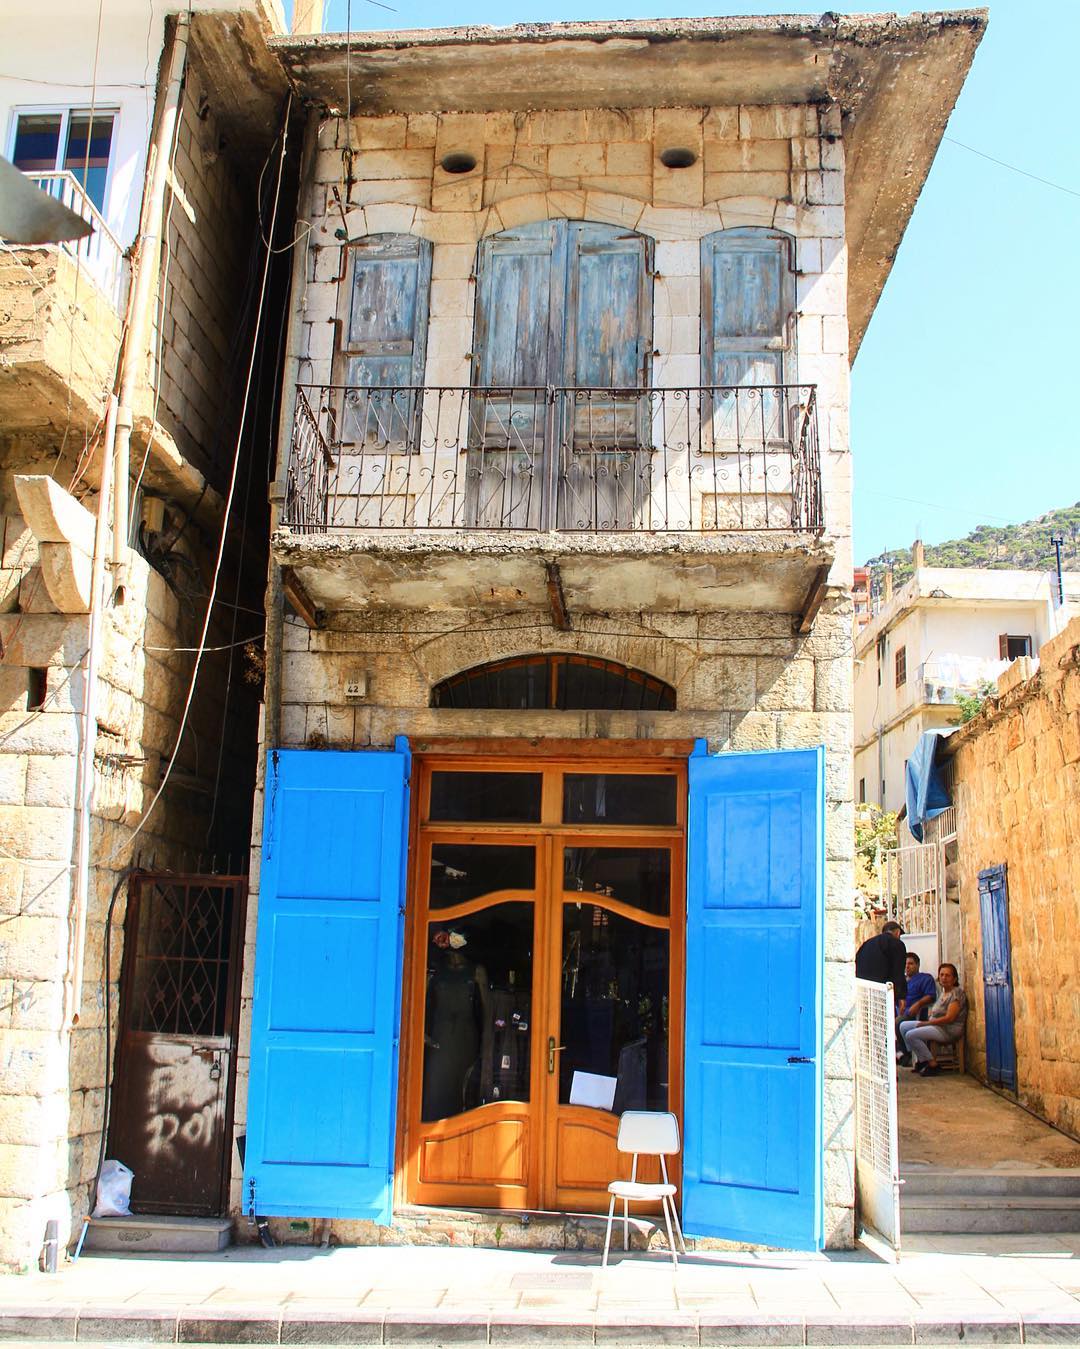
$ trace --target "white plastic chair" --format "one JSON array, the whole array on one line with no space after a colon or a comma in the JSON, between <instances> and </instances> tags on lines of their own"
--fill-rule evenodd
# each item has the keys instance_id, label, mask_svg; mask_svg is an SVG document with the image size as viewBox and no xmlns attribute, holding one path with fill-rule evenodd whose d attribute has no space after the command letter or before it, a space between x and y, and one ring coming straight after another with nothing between
<instances>
[{"instance_id":1,"label":"white plastic chair","mask_svg":"<svg viewBox=\"0 0 1080 1349\"><path fill-rule=\"evenodd\" d=\"M677 1268L678 1258L673 1232L673 1226L683 1253L686 1249L674 1202L677 1187L669 1180L665 1157L680 1152L679 1122L672 1113L649 1111L627 1111L621 1116L617 1138L617 1147L620 1152L633 1154L630 1180L615 1180L608 1185L610 1200L602 1265L607 1267L616 1200L621 1199L623 1204L624 1250L629 1250L629 1202L661 1202L672 1261ZM661 1183L645 1183L637 1180L638 1158L642 1155L658 1157L663 1179Z\"/></svg>"}]
</instances>

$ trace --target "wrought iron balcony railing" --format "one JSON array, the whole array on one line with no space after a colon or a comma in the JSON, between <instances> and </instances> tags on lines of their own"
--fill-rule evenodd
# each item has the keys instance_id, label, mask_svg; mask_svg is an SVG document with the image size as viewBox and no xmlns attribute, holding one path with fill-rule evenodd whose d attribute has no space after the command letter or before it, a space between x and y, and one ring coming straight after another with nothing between
<instances>
[{"instance_id":1,"label":"wrought iron balcony railing","mask_svg":"<svg viewBox=\"0 0 1080 1349\"><path fill-rule=\"evenodd\" d=\"M367 529L428 529L689 532L776 531L821 532L823 517L815 386L632 388L355 387L298 385L282 523L301 533Z\"/></svg>"},{"instance_id":2,"label":"wrought iron balcony railing","mask_svg":"<svg viewBox=\"0 0 1080 1349\"><path fill-rule=\"evenodd\" d=\"M120 243L76 177L68 169L44 172L32 172L25 174L35 185L60 201L90 224L93 232L85 238L60 244L61 249L77 259L111 302L118 313L123 311L127 276L123 250Z\"/></svg>"}]
</instances>

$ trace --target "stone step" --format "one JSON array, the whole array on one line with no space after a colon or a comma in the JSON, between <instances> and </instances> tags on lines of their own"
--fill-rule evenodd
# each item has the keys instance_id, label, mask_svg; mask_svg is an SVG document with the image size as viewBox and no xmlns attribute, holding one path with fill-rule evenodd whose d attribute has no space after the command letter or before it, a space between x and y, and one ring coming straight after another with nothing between
<instances>
[{"instance_id":1,"label":"stone step","mask_svg":"<svg viewBox=\"0 0 1080 1349\"><path fill-rule=\"evenodd\" d=\"M83 1248L103 1252L147 1252L170 1253L215 1252L225 1248L232 1243L232 1221L228 1218L202 1218L182 1216L136 1214L138 1215L92 1218Z\"/></svg>"},{"instance_id":2,"label":"stone step","mask_svg":"<svg viewBox=\"0 0 1080 1349\"><path fill-rule=\"evenodd\" d=\"M470 1246L493 1249L540 1249L603 1250L607 1218L589 1214L518 1210L501 1211L439 1208L409 1205L395 1209L390 1227L380 1234L381 1244ZM631 1250L645 1251L661 1230L656 1221L640 1214L630 1216L629 1237ZM623 1238L621 1216L613 1228L612 1244L621 1248Z\"/></svg>"},{"instance_id":3,"label":"stone step","mask_svg":"<svg viewBox=\"0 0 1080 1349\"><path fill-rule=\"evenodd\" d=\"M993 1234L1015 1234L1080 1233L1080 1198L1055 1196L1038 1197L985 1194L906 1194L901 1192L901 1228L903 1233L988 1235Z\"/></svg>"},{"instance_id":4,"label":"stone step","mask_svg":"<svg viewBox=\"0 0 1080 1349\"><path fill-rule=\"evenodd\" d=\"M902 1198L912 1195L947 1195L956 1194L1049 1197L1080 1197L1080 1169L1035 1168L1011 1169L953 1169L930 1167L914 1167L902 1171Z\"/></svg>"}]
</instances>

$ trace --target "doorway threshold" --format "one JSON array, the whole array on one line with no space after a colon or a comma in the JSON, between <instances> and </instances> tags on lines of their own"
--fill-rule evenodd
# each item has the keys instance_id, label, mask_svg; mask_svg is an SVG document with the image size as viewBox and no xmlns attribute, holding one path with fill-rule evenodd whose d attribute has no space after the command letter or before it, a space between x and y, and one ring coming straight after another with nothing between
<instances>
[{"instance_id":1,"label":"doorway threshold","mask_svg":"<svg viewBox=\"0 0 1080 1349\"><path fill-rule=\"evenodd\" d=\"M442 1245L465 1246L487 1249L603 1250L607 1215L544 1210L448 1208L407 1204L394 1209L391 1230L403 1245ZM653 1219L640 1215L629 1217L630 1249L645 1251L655 1239L667 1244L662 1228ZM621 1216L613 1230L613 1242L622 1243Z\"/></svg>"},{"instance_id":2,"label":"doorway threshold","mask_svg":"<svg viewBox=\"0 0 1080 1349\"><path fill-rule=\"evenodd\" d=\"M141 1213L128 1215L91 1218L84 1249L101 1252L138 1254L146 1252L170 1254L191 1253L210 1253L226 1249L232 1242L232 1219L228 1217L213 1218Z\"/></svg>"}]
</instances>

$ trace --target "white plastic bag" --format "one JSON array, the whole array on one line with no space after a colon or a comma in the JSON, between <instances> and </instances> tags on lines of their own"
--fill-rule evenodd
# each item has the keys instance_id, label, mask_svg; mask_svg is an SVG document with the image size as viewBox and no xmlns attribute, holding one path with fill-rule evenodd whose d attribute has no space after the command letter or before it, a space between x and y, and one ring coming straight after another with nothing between
<instances>
[{"instance_id":1,"label":"white plastic bag","mask_svg":"<svg viewBox=\"0 0 1080 1349\"><path fill-rule=\"evenodd\" d=\"M103 1164L97 1188L97 1202L92 1217L121 1216L130 1216L129 1204L133 1172L121 1162L114 1160L106 1160Z\"/></svg>"}]
</instances>

